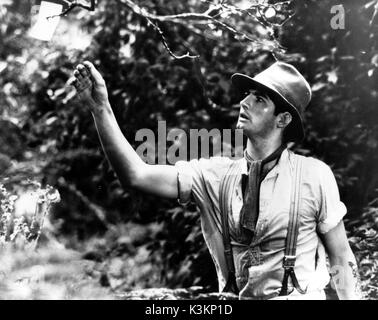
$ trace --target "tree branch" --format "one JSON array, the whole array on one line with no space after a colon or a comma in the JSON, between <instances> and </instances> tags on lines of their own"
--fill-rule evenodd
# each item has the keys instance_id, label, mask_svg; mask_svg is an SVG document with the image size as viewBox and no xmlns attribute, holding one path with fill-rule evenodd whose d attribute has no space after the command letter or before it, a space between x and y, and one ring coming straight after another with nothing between
<instances>
[{"instance_id":1,"label":"tree branch","mask_svg":"<svg viewBox=\"0 0 378 320\"><path fill-rule=\"evenodd\" d=\"M274 47L283 50L283 48L277 40L273 30L273 26L281 26L289 20L293 15L285 16L286 10L293 0L283 1L275 4L259 3L252 3L248 8L244 9L228 4L223 0L219 0L216 4L207 0L201 0L209 3L209 8L205 11L201 13L189 12L170 15L160 15L152 13L141 7L132 0L116 0L116 1L144 19L157 31L166 50L174 59L197 58L198 56L192 55L188 52L183 55L176 55L170 48L163 32L157 22L168 22L181 25L192 30L197 27L205 33L200 26L206 26L211 28L211 25L223 30L232 34L240 41L247 41L264 45L264 41L259 40L257 37L246 32L238 30L237 27L230 24L224 21L229 15L238 14L246 14L254 19L265 27L270 29L269 34ZM91 11L95 10L95 0L91 0L90 6L82 3L82 0L75 0L71 1L63 0L70 6L65 11L58 16L66 15L76 7L80 7ZM270 8L271 10L270 14L279 15L284 18L280 23L270 21L269 17L265 16L266 10Z\"/></svg>"},{"instance_id":2,"label":"tree branch","mask_svg":"<svg viewBox=\"0 0 378 320\"><path fill-rule=\"evenodd\" d=\"M377 0L374 6L374 11L371 19L369 23L370 26L373 26L374 22L375 22L376 18L378 15L378 0Z\"/></svg>"},{"instance_id":3,"label":"tree branch","mask_svg":"<svg viewBox=\"0 0 378 320\"><path fill-rule=\"evenodd\" d=\"M83 3L79 0L67 1L69 0L63 0L65 4L69 5L68 6L68 8L58 15L56 15L48 17L48 19L51 19L57 17L64 16L71 12L74 8L79 7L80 7L89 11L94 11L95 9L96 4L96 0L90 0L90 4L89 6Z\"/></svg>"},{"instance_id":4,"label":"tree branch","mask_svg":"<svg viewBox=\"0 0 378 320\"><path fill-rule=\"evenodd\" d=\"M159 15L149 12L144 8L141 7L131 0L116 0L121 4L125 6L133 12L147 20L155 29L159 34L166 49L172 57L181 59L186 57L193 58L189 53L182 56L176 56L169 47L165 39L164 34L160 28L154 21L163 22L169 22L182 25L188 28L189 22L191 22L193 26L200 26L204 25L208 26L212 24L238 37L238 40L248 41L263 44L257 37L242 31L237 30L237 28L221 20L223 14L231 13L229 14L242 13L255 18L259 23L263 23L260 20L264 22L263 26L276 25L281 26L289 20L292 16L292 15L285 19L282 23L278 24L270 23L261 12L267 8L276 8L289 5L291 1L285 1L274 4L252 4L246 9L242 9L232 5L225 4L225 1L221 1L217 4L211 3L208 9L202 13L183 13L172 15ZM273 32L270 32L271 39L276 48L283 50L283 48L274 36ZM254 10L259 14L260 18L251 14L251 10Z\"/></svg>"},{"instance_id":5,"label":"tree branch","mask_svg":"<svg viewBox=\"0 0 378 320\"><path fill-rule=\"evenodd\" d=\"M150 19L146 17L147 21L153 26L158 33L161 38L161 40L163 44L167 51L173 58L178 60L186 58L194 59L199 57L199 55L190 55L190 53L188 51L186 54L178 56L172 52L172 51L168 45L166 40L164 34L158 25L150 20Z\"/></svg>"}]
</instances>

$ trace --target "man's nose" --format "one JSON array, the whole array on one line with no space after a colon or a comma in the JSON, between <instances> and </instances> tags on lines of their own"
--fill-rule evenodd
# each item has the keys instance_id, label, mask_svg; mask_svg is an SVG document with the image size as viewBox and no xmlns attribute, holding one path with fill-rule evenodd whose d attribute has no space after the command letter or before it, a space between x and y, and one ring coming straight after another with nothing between
<instances>
[{"instance_id":1,"label":"man's nose","mask_svg":"<svg viewBox=\"0 0 378 320\"><path fill-rule=\"evenodd\" d=\"M243 97L245 98L241 100L239 104L242 106L243 106L248 109L249 103L248 105L247 101L249 97L250 96L245 96L247 97Z\"/></svg>"},{"instance_id":2,"label":"man's nose","mask_svg":"<svg viewBox=\"0 0 378 320\"><path fill-rule=\"evenodd\" d=\"M246 103L245 102L243 99L240 103L240 109L244 109L242 110L247 111L249 109L249 105Z\"/></svg>"}]
</instances>

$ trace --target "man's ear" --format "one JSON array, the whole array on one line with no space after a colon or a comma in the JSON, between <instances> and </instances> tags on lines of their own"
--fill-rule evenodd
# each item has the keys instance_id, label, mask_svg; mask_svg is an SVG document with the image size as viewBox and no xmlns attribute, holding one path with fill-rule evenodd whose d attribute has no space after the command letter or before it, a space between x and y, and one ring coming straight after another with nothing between
<instances>
[{"instance_id":1,"label":"man's ear","mask_svg":"<svg viewBox=\"0 0 378 320\"><path fill-rule=\"evenodd\" d=\"M292 120L292 115L288 112L282 112L284 113L280 113L277 118L277 127L280 128L284 128L288 126Z\"/></svg>"}]
</instances>

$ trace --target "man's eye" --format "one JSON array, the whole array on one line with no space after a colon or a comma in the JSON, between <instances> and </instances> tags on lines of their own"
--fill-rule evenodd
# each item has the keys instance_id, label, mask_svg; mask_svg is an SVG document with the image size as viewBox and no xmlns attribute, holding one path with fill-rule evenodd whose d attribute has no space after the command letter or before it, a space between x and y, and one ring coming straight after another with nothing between
<instances>
[{"instance_id":1,"label":"man's eye","mask_svg":"<svg viewBox=\"0 0 378 320\"><path fill-rule=\"evenodd\" d=\"M263 102L263 101L262 97L257 96L256 99L257 102Z\"/></svg>"}]
</instances>

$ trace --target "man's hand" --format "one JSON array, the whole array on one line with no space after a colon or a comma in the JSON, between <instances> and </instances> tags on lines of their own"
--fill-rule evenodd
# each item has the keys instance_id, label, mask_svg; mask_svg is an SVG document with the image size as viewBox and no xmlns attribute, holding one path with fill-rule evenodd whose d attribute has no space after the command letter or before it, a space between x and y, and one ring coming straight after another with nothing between
<instances>
[{"instance_id":1,"label":"man's hand","mask_svg":"<svg viewBox=\"0 0 378 320\"><path fill-rule=\"evenodd\" d=\"M96 69L91 62L86 61L82 64L79 64L75 70L74 75L75 79L73 80L72 84L76 89L80 100L89 107L92 112L97 112L103 110L103 108L109 105L108 98L108 94L105 82L102 76Z\"/></svg>"}]
</instances>

